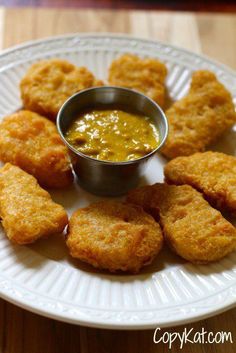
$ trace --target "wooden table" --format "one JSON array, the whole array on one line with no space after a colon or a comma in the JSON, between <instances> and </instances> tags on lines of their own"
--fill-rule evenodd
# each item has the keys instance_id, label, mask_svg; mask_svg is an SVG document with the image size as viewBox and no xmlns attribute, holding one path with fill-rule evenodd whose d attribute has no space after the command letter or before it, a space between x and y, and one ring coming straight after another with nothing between
<instances>
[{"instance_id":1,"label":"wooden table","mask_svg":"<svg viewBox=\"0 0 236 353\"><path fill-rule=\"evenodd\" d=\"M145 37L178 45L198 53L203 53L236 69L236 15L221 15L185 13L178 13L134 11L88 10L81 10L21 8L11 9L0 8L0 48L5 48L28 40L71 32L110 32L131 33L136 36ZM32 314L0 299L0 353L71 353L75 352L90 353L136 353L169 352L167 345L161 344L153 345L153 330L145 331L112 331L86 328L62 323ZM189 328L193 327L195 331L200 331L203 326L208 331L231 331L236 342L236 309L235 309L209 319L185 326ZM236 343L218 344L208 345L194 344L187 344L181 352L195 353L206 352L232 353L236 351ZM171 352L179 352L179 344L175 344ZM171 329L182 333L184 326Z\"/></svg>"},{"instance_id":2,"label":"wooden table","mask_svg":"<svg viewBox=\"0 0 236 353\"><path fill-rule=\"evenodd\" d=\"M61 8L65 7L76 8L96 8L123 9L142 9L163 10L167 11L172 10L177 11L218 12L236 12L236 5L235 0L197 0L199 1L191 0L177 0L173 1L167 0L36 0L0 0L0 6L5 6L9 7L16 6L52 7Z\"/></svg>"}]
</instances>

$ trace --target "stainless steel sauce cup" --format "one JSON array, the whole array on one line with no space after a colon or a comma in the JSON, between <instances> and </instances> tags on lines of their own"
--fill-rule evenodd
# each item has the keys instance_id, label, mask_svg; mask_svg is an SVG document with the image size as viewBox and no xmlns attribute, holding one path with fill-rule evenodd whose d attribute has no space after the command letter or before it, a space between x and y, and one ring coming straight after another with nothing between
<instances>
[{"instance_id":1,"label":"stainless steel sauce cup","mask_svg":"<svg viewBox=\"0 0 236 353\"><path fill-rule=\"evenodd\" d=\"M69 149L71 156L73 168L77 176L78 183L85 189L94 194L104 196L116 196L124 194L129 190L137 186L139 179L143 174L147 163L165 142L168 132L168 124L164 113L156 103L144 95L136 91L120 87L106 86L87 89L75 94L64 103L59 112L57 118L57 127L62 139ZM134 111L142 114L151 118L158 128L160 135L160 143L156 149L144 156L138 159L129 161L121 162L104 161L93 158L78 151L72 146L68 142L65 138L65 134L69 126L79 112L89 109L101 107L110 109L112 106L119 109Z\"/></svg>"}]
</instances>

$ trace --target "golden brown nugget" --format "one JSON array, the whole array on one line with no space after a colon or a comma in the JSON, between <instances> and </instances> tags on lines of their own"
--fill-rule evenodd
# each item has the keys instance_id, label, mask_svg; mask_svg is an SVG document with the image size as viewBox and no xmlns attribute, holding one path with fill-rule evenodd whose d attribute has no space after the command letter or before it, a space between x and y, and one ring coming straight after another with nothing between
<instances>
[{"instance_id":1,"label":"golden brown nugget","mask_svg":"<svg viewBox=\"0 0 236 353\"><path fill-rule=\"evenodd\" d=\"M234 106L231 95L225 87L219 82L214 74L208 71L196 71L193 75L189 93L183 98L176 102L165 112L169 123L169 132L167 140L162 149L162 153L169 158L174 158L180 156L187 156L197 152L201 152L205 150L206 146L214 142L219 136L236 122L236 115Z\"/></svg>"},{"instance_id":2,"label":"golden brown nugget","mask_svg":"<svg viewBox=\"0 0 236 353\"><path fill-rule=\"evenodd\" d=\"M4 167L0 169L0 214L2 221L2 225L6 232L7 237L13 242L19 244L26 244L31 243L42 237L46 237L52 234L62 232L68 222L67 214L62 206L53 202L48 192L42 189L38 184L35 178L17 167L7 163Z\"/></svg>"},{"instance_id":3,"label":"golden brown nugget","mask_svg":"<svg viewBox=\"0 0 236 353\"><path fill-rule=\"evenodd\" d=\"M31 110L46 116L51 119L55 120L57 113L64 102L73 94L87 88L103 85L102 81L96 80L92 73L86 67L77 67L65 60L57 59L50 59L37 62L30 67L20 84L21 95L25 110L26 109Z\"/></svg>"},{"instance_id":4,"label":"golden brown nugget","mask_svg":"<svg viewBox=\"0 0 236 353\"><path fill-rule=\"evenodd\" d=\"M143 93L155 101L161 106L163 107L165 102L165 79L167 75L167 69L164 63L161 62L156 59L146 58L147 59L142 59L135 55L131 54L125 54L112 62L109 71L109 76L108 80L111 85L119 86L137 90Z\"/></svg>"},{"instance_id":5,"label":"golden brown nugget","mask_svg":"<svg viewBox=\"0 0 236 353\"><path fill-rule=\"evenodd\" d=\"M236 248L236 228L224 218L221 213L210 206L200 193L188 185L179 186L164 184L155 184L151 186L146 186L130 192L128 197L128 201L143 207L148 212L157 218L159 217L165 239L170 247L180 256L193 263L207 263L221 259Z\"/></svg>"},{"instance_id":6,"label":"golden brown nugget","mask_svg":"<svg viewBox=\"0 0 236 353\"><path fill-rule=\"evenodd\" d=\"M139 272L140 268L149 264L161 249L163 240L162 233L160 227L151 216L144 212L141 207L134 205L109 201L101 201L101 202L93 204L85 208L77 210L72 216L69 222L67 242L71 255L100 269L107 269L112 272L119 270L132 272L134 273Z\"/></svg>"},{"instance_id":7,"label":"golden brown nugget","mask_svg":"<svg viewBox=\"0 0 236 353\"><path fill-rule=\"evenodd\" d=\"M164 173L167 182L178 185L188 184L200 191L204 193L209 202L221 210L228 210L236 214L236 157L217 152L208 151L208 152L194 154L188 157L179 157L171 161L165 166Z\"/></svg>"},{"instance_id":8,"label":"golden brown nugget","mask_svg":"<svg viewBox=\"0 0 236 353\"><path fill-rule=\"evenodd\" d=\"M28 111L20 111L5 118L0 124L0 160L4 162L9 162L20 167L24 170L36 177L40 184L47 187L60 188L68 186L73 180L69 157L67 150L60 137L54 124L47 119L35 113Z\"/></svg>"}]
</instances>

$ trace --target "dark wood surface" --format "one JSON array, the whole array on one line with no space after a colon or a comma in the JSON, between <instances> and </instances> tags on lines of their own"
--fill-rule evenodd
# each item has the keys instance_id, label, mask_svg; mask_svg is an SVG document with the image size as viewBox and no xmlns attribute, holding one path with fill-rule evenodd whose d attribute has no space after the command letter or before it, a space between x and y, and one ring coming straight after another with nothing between
<instances>
[{"instance_id":1,"label":"dark wood surface","mask_svg":"<svg viewBox=\"0 0 236 353\"><path fill-rule=\"evenodd\" d=\"M98 8L121 9L149 9L181 11L222 12L236 12L236 0L164 0L0 0L0 5L5 6L25 6L46 7L87 8Z\"/></svg>"}]
</instances>

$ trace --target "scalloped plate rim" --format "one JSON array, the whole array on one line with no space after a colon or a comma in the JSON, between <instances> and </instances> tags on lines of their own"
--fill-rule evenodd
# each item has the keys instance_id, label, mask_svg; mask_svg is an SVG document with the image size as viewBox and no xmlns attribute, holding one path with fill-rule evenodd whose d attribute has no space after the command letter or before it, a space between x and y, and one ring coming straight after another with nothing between
<instances>
[{"instance_id":1,"label":"scalloped plate rim","mask_svg":"<svg viewBox=\"0 0 236 353\"><path fill-rule=\"evenodd\" d=\"M118 39L127 39L146 42L147 43L158 44L170 47L178 51L178 50L192 56L198 57L200 59L204 59L223 69L228 71L229 73L234 75L236 80L236 71L227 65L215 60L204 54L199 54L195 53L190 50L172 44L168 44L162 41L149 39L140 37L132 36L132 34L128 34L112 33L112 34L104 32L98 33L94 32L90 32L82 33L77 32L75 33L71 33L53 36L48 36L38 39L26 41L22 43L14 45L9 48L3 49L0 52L0 57L7 55L13 52L23 48L30 47L42 43L57 40L63 39L67 39L78 36L79 37L90 38L90 37Z\"/></svg>"}]
</instances>

